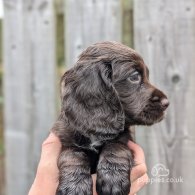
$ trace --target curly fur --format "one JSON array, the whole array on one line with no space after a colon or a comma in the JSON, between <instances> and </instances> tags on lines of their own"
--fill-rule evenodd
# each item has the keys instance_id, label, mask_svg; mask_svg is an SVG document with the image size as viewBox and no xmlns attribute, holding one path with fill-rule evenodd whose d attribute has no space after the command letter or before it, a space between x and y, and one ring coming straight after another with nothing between
<instances>
[{"instance_id":1,"label":"curly fur","mask_svg":"<svg viewBox=\"0 0 195 195\"><path fill-rule=\"evenodd\" d=\"M162 120L165 110L168 105L167 97L159 90L149 83L149 71L140 55L128 47L116 42L101 42L93 45L87 48L80 56L75 66L66 72L63 76L61 82L61 96L62 104L61 113L53 128L53 132L59 137L63 146L58 162L59 172L59 186L56 194L67 195L92 195L92 182L91 173L97 172L97 178L96 187L99 195L128 195L130 188L129 177L133 164L133 156L127 147L127 140L132 140L130 132L131 126L136 125L151 125ZM139 72L141 80L138 84L128 79L131 77L133 71Z\"/></svg>"}]
</instances>

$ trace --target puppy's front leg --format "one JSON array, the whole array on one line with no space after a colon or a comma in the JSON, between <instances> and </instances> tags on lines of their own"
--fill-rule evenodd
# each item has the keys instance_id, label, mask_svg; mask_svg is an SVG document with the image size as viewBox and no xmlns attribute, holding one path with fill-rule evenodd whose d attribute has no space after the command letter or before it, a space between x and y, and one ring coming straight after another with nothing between
<instances>
[{"instance_id":1,"label":"puppy's front leg","mask_svg":"<svg viewBox=\"0 0 195 195\"><path fill-rule=\"evenodd\" d=\"M133 162L133 158L131 153L126 145L122 143L109 143L108 145L104 146L104 147L100 155L100 157L97 168L97 178L96 187L98 194L99 195L128 195L130 191L130 171L132 167Z\"/></svg>"},{"instance_id":2,"label":"puppy's front leg","mask_svg":"<svg viewBox=\"0 0 195 195\"><path fill-rule=\"evenodd\" d=\"M56 195L92 195L92 180L90 172L89 160L84 152L74 148L70 148L68 149L64 149L61 153L59 157L58 163L59 173L59 184Z\"/></svg>"}]
</instances>

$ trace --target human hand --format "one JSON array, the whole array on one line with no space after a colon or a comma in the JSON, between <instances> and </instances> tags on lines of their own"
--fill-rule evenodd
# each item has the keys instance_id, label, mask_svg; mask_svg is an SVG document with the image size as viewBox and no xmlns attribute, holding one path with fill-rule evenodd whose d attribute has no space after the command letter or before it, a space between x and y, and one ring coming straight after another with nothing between
<instances>
[{"instance_id":1,"label":"human hand","mask_svg":"<svg viewBox=\"0 0 195 195\"><path fill-rule=\"evenodd\" d=\"M61 148L61 144L58 138L52 133L51 133L47 139L43 142L42 146L42 150L41 157L37 170L37 172L33 185L32 185L28 195L40 195L44 194L51 195L55 195L58 184L58 174L57 161ZM147 172L144 155L143 150L136 144L130 141L128 143L128 147L134 152L134 156L136 164L136 166L132 169L131 174L131 190L130 195L134 195L136 193L147 183L148 179ZM92 175L94 185L93 190L93 195L97 195L95 188L96 175Z\"/></svg>"},{"instance_id":2,"label":"human hand","mask_svg":"<svg viewBox=\"0 0 195 195\"><path fill-rule=\"evenodd\" d=\"M129 195L133 195L137 193L139 191L147 184L149 179L147 173L147 168L146 166L144 152L142 148L138 145L131 141L129 141L128 144L129 149L131 149L133 151L134 155L134 159L136 166L134 167L133 168L131 172L131 179L130 177L131 183L131 190Z\"/></svg>"},{"instance_id":3,"label":"human hand","mask_svg":"<svg viewBox=\"0 0 195 195\"><path fill-rule=\"evenodd\" d=\"M42 147L41 157L37 170L36 176L28 195L41 195L45 194L50 195L54 195L56 194L56 190L58 186L58 173L57 160L60 153L61 148L61 144L59 139L52 133L50 133L49 137L43 142Z\"/></svg>"}]
</instances>

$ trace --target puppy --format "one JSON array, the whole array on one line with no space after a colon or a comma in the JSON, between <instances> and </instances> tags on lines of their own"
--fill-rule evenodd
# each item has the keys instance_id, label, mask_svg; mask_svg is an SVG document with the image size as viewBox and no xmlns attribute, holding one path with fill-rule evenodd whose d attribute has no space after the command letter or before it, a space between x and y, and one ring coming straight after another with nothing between
<instances>
[{"instance_id":1,"label":"puppy","mask_svg":"<svg viewBox=\"0 0 195 195\"><path fill-rule=\"evenodd\" d=\"M101 42L93 45L87 48L80 56L75 66L66 72L63 76L61 82L61 99L62 103L60 115L52 130L60 138L62 145L62 150L58 160L59 174L59 184L56 195L92 195L92 181L91 174L97 172L96 189L99 195L128 195L130 191L130 172L134 164L133 159L133 155L127 147L128 140L132 140L131 133L131 126L138 125L151 125L162 120L164 115L165 110L169 104L167 97L164 93L149 83L149 71L140 55L128 47L116 42Z\"/></svg>"}]
</instances>

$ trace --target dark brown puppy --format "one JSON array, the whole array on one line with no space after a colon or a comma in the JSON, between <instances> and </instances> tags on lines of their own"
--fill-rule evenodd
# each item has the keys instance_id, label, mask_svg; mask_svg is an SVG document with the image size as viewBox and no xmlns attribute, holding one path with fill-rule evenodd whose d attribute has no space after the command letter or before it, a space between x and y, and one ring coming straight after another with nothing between
<instances>
[{"instance_id":1,"label":"dark brown puppy","mask_svg":"<svg viewBox=\"0 0 195 195\"><path fill-rule=\"evenodd\" d=\"M130 172L134 163L132 155L127 146L127 141L132 139L130 133L130 127L134 125L151 125L163 119L164 111L167 107L169 103L166 96L159 90L149 83L149 72L142 58L133 50L117 42L102 42L91 46L82 53L78 61L74 67L66 72L62 78L61 85L61 94L62 104L61 113L58 120L53 128L54 133L59 137L63 145L58 164L60 173L59 178L59 186L57 192L58 195L92 195L92 182L91 173L97 172L97 180L96 187L99 195L128 195L130 188Z\"/></svg>"}]
</instances>

